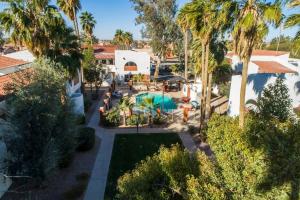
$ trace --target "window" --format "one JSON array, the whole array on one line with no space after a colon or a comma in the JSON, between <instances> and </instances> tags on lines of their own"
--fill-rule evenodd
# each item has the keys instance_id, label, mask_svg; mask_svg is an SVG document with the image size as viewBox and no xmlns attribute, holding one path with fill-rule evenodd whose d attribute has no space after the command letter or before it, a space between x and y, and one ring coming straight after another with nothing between
<instances>
[{"instance_id":1,"label":"window","mask_svg":"<svg viewBox=\"0 0 300 200\"><path fill-rule=\"evenodd\" d=\"M137 71L137 67L136 63L129 61L131 62L127 62L124 67L124 71Z\"/></svg>"}]
</instances>

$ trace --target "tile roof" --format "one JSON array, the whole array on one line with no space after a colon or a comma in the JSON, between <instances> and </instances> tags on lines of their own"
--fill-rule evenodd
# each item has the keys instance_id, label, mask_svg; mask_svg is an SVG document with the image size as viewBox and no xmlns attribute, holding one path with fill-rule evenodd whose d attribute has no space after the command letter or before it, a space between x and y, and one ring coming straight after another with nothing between
<instances>
[{"instance_id":1,"label":"tile roof","mask_svg":"<svg viewBox=\"0 0 300 200\"><path fill-rule=\"evenodd\" d=\"M115 57L115 55L113 54L109 54L105 53L107 54L101 53L97 53L99 54L95 54L95 58L98 59L114 59Z\"/></svg>"},{"instance_id":2,"label":"tile roof","mask_svg":"<svg viewBox=\"0 0 300 200\"><path fill-rule=\"evenodd\" d=\"M259 67L258 73L295 73L297 72L277 62L273 61L251 61Z\"/></svg>"},{"instance_id":3,"label":"tile roof","mask_svg":"<svg viewBox=\"0 0 300 200\"><path fill-rule=\"evenodd\" d=\"M28 63L28 62L21 60L11 58L4 56L0 56L0 69L2 69L11 67L21 65Z\"/></svg>"},{"instance_id":4,"label":"tile roof","mask_svg":"<svg viewBox=\"0 0 300 200\"><path fill-rule=\"evenodd\" d=\"M281 51L265 50L255 50L252 52L252 56L280 56L282 55L289 54L289 52ZM229 57L233 57L231 56L237 55L233 52L228 52L226 56Z\"/></svg>"}]
</instances>

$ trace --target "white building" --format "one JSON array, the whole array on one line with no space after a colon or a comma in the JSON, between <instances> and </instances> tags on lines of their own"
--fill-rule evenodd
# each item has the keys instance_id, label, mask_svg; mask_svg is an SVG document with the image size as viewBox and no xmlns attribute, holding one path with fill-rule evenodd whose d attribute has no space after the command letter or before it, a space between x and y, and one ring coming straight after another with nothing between
<instances>
[{"instance_id":1,"label":"white building","mask_svg":"<svg viewBox=\"0 0 300 200\"><path fill-rule=\"evenodd\" d=\"M150 76L150 56L148 53L144 52L139 52L132 50L116 50L115 53L115 65L110 65L109 68L109 72L110 72L114 73L116 78L120 81L123 82L127 82L133 74L134 75L141 74L146 76L149 80Z\"/></svg>"},{"instance_id":2,"label":"white building","mask_svg":"<svg viewBox=\"0 0 300 200\"><path fill-rule=\"evenodd\" d=\"M245 101L252 99L256 100L262 93L263 89L269 84L274 83L277 77L279 76L283 78L289 90L289 94L292 100L292 104L294 108L299 107L300 105L300 66L298 66L289 61L289 53L287 52L260 50L255 50L252 55L250 61L248 68L248 80L246 88L246 96ZM233 54L234 53L230 53L226 56L231 59L232 65L235 75L232 76L230 92L228 113L230 116L234 116L239 115L240 95L240 90L242 75L241 77L242 65L238 56Z\"/></svg>"}]
</instances>

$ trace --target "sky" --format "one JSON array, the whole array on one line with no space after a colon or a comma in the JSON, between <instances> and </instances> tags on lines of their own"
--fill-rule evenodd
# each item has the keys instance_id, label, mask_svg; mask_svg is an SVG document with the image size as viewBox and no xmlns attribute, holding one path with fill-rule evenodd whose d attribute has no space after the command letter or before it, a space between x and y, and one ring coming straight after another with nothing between
<instances>
[{"instance_id":1,"label":"sky","mask_svg":"<svg viewBox=\"0 0 300 200\"><path fill-rule=\"evenodd\" d=\"M94 32L97 38L102 39L112 39L117 28L133 33L134 39L142 39L140 31L142 26L136 26L135 22L135 18L137 15L133 8L132 3L128 0L81 0L82 7L82 11L87 11L92 13L97 22ZM293 37L299 28L298 26L293 28L283 30L271 28L267 37L266 40L269 41L273 38L278 36L281 31L281 34L288 35ZM284 9L284 14L289 15L296 12L300 13L300 9L296 10L290 10ZM186 3L191 0L177 0L178 8L182 7ZM0 3L0 11L5 7L5 3ZM69 25L72 26L72 22L68 22Z\"/></svg>"}]
</instances>

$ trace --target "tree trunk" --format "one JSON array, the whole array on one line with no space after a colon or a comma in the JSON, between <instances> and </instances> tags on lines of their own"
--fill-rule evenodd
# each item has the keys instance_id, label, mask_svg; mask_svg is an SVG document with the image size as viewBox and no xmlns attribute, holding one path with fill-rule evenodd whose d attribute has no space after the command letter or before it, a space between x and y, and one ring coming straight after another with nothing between
<instances>
[{"instance_id":1,"label":"tree trunk","mask_svg":"<svg viewBox=\"0 0 300 200\"><path fill-rule=\"evenodd\" d=\"M209 54L209 50L210 46L209 43L205 45L205 63L204 68L203 85L202 83L203 89L203 95L202 93L203 98L203 102L202 102L203 104L201 105L202 109L201 118L201 126L205 125L204 124L205 117L206 111L206 106L207 90L207 82L208 76L207 78L208 72L208 68Z\"/></svg>"},{"instance_id":2,"label":"tree trunk","mask_svg":"<svg viewBox=\"0 0 300 200\"><path fill-rule=\"evenodd\" d=\"M212 73L209 73L208 78L208 82L207 97L207 103L206 101L207 109L207 115L209 119L211 115L211 103L212 87Z\"/></svg>"},{"instance_id":3,"label":"tree trunk","mask_svg":"<svg viewBox=\"0 0 300 200\"><path fill-rule=\"evenodd\" d=\"M77 14L75 8L76 7L73 7L74 21L74 26L76 34L78 37L78 39L80 39L79 26L78 25Z\"/></svg>"},{"instance_id":4,"label":"tree trunk","mask_svg":"<svg viewBox=\"0 0 300 200\"><path fill-rule=\"evenodd\" d=\"M202 86L201 93L201 99L200 106L201 104L200 111L200 127L202 126L204 119L203 114L204 108L205 110L204 101L204 84L205 68L204 69L205 61L205 45L203 41L202 43L202 47L201 51L202 49L201 60L201 82Z\"/></svg>"},{"instance_id":5,"label":"tree trunk","mask_svg":"<svg viewBox=\"0 0 300 200\"><path fill-rule=\"evenodd\" d=\"M155 87L157 82L156 79L158 78L159 74L159 67L161 62L161 58L159 57L157 61L157 64L155 68L154 78L155 80Z\"/></svg>"},{"instance_id":6,"label":"tree trunk","mask_svg":"<svg viewBox=\"0 0 300 200\"><path fill-rule=\"evenodd\" d=\"M187 81L188 77L188 30L185 31L184 43L185 59L185 78Z\"/></svg>"},{"instance_id":7,"label":"tree trunk","mask_svg":"<svg viewBox=\"0 0 300 200\"><path fill-rule=\"evenodd\" d=\"M243 64L242 77L240 93L240 97L239 118L239 124L240 128L242 128L244 127L245 115L245 100L246 90L248 74L248 70L249 58L245 58L244 60L243 58Z\"/></svg>"}]
</instances>

